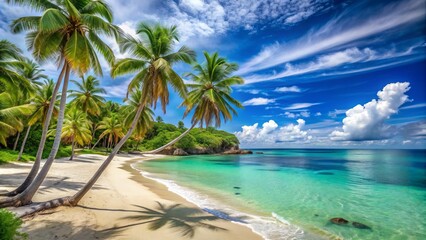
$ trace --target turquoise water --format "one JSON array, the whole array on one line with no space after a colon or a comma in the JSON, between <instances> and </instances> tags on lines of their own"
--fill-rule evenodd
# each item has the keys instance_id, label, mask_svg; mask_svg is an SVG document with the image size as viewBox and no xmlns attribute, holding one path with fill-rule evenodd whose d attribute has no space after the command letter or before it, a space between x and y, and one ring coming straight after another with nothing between
<instances>
[{"instance_id":1,"label":"turquoise water","mask_svg":"<svg viewBox=\"0 0 426 240\"><path fill-rule=\"evenodd\" d=\"M254 230L271 239L303 238L314 239L320 236L325 238L362 239L426 239L426 150L303 150L258 150L264 154L222 156L224 155L172 157L166 159L142 162L136 167L150 173L153 178L167 180L170 188L183 187L178 192L202 206L211 209L226 210L227 214L232 210L258 217L264 222L248 221ZM350 224L342 226L329 223L329 218L340 217L365 224L372 229L357 229ZM292 225L271 225L281 223L277 220L287 221ZM304 231L302 235L298 227Z\"/></svg>"}]
</instances>

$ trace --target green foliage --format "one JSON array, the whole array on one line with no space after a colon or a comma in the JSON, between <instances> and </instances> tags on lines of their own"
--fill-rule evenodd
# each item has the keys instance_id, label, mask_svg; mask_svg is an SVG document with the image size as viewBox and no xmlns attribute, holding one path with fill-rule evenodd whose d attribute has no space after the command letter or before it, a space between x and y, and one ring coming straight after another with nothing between
<instances>
[{"instance_id":1,"label":"green foliage","mask_svg":"<svg viewBox=\"0 0 426 240\"><path fill-rule=\"evenodd\" d=\"M72 147L71 145L67 146L62 146L62 144L59 148L59 149L56 155L56 158L70 157L72 154ZM50 148L48 152L50 153Z\"/></svg>"},{"instance_id":2,"label":"green foliage","mask_svg":"<svg viewBox=\"0 0 426 240\"><path fill-rule=\"evenodd\" d=\"M224 131L216 130L213 126L205 129L197 128L192 129L190 132L177 142L174 146L178 148L187 149L191 149L199 147L203 147L215 149L219 150L231 147L239 144L239 142L235 135ZM175 126L171 124L164 123L160 123L156 122L153 128L148 131L141 145L140 150L150 150L158 148L168 143L180 135L184 130L180 129Z\"/></svg>"},{"instance_id":3,"label":"green foliage","mask_svg":"<svg viewBox=\"0 0 426 240\"><path fill-rule=\"evenodd\" d=\"M5 149L0 149L0 164L9 162L13 161L17 161L16 160L18 156L18 151L16 151ZM35 159L35 157L27 154L23 154L22 158L21 156L21 161L34 161Z\"/></svg>"},{"instance_id":4,"label":"green foliage","mask_svg":"<svg viewBox=\"0 0 426 240\"><path fill-rule=\"evenodd\" d=\"M22 221L22 220L17 217L12 213L11 212L6 210L7 209L0 209L0 239L3 240L27 239L27 234L19 232L19 228L21 227Z\"/></svg>"},{"instance_id":5,"label":"green foliage","mask_svg":"<svg viewBox=\"0 0 426 240\"><path fill-rule=\"evenodd\" d=\"M184 122L183 121L179 121L177 126L180 130L184 130L185 126L184 127Z\"/></svg>"},{"instance_id":6,"label":"green foliage","mask_svg":"<svg viewBox=\"0 0 426 240\"><path fill-rule=\"evenodd\" d=\"M158 116L156 119L157 122L159 123L163 123L164 122L161 116Z\"/></svg>"},{"instance_id":7,"label":"green foliage","mask_svg":"<svg viewBox=\"0 0 426 240\"><path fill-rule=\"evenodd\" d=\"M196 147L197 143L196 138L189 134L186 135L178 141L175 145L177 148L186 149L190 149Z\"/></svg>"}]
</instances>

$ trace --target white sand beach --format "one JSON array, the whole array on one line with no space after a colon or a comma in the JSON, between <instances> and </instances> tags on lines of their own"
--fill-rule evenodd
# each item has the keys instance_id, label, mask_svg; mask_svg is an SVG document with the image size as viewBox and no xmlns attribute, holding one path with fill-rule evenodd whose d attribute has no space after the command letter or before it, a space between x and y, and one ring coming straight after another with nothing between
<instances>
[{"instance_id":1,"label":"white sand beach","mask_svg":"<svg viewBox=\"0 0 426 240\"><path fill-rule=\"evenodd\" d=\"M94 187L82 200L77 207L62 207L39 213L34 216L24 218L23 231L29 233L29 239L150 239L187 239L208 240L212 239L231 240L239 239L252 240L258 240L263 239L245 226L220 219L217 219L181 197L171 192L164 186L152 180L145 178L137 171L131 168L130 164L138 160L142 156L130 155L121 155L116 157ZM87 181L98 168L105 156L88 154L77 156L72 162L65 158L56 160L47 178L33 200L37 202L73 194ZM0 191L11 190L22 182L31 167L31 163L13 163L11 164L0 165ZM160 203L164 210L159 210ZM178 206L170 207L178 203ZM205 218L199 216L210 216Z\"/></svg>"}]
</instances>

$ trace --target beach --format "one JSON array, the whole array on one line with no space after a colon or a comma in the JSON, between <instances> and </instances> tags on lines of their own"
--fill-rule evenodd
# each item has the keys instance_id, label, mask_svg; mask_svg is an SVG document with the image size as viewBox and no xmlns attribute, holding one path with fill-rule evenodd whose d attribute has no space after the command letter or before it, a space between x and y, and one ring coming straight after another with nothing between
<instances>
[{"instance_id":1,"label":"beach","mask_svg":"<svg viewBox=\"0 0 426 240\"><path fill-rule=\"evenodd\" d=\"M168 190L164 185L144 177L136 170L132 169L131 164L143 159L147 160L156 156L119 155L115 157L111 164L100 178L93 188L81 201L77 207L61 207L39 213L33 216L24 218L23 231L29 234L29 239L201 239L237 239L256 240L262 238L246 226L217 218L203 211L195 205ZM88 154L75 157L72 162L65 158L55 160L47 178L32 201L37 202L74 194L92 175L106 157L100 155ZM13 163L0 166L0 191L12 190L22 182L31 167L32 163Z\"/></svg>"}]
</instances>

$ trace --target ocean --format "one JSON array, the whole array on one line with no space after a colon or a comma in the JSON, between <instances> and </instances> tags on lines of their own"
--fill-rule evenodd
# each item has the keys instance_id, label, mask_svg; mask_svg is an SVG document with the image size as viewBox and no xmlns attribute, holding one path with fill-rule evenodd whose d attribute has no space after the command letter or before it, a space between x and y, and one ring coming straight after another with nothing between
<instances>
[{"instance_id":1,"label":"ocean","mask_svg":"<svg viewBox=\"0 0 426 240\"><path fill-rule=\"evenodd\" d=\"M169 190L175 192L209 212L221 217L245 224L267 239L408 239L426 239L426 150L343 150L307 149L255 149L253 155L197 155L181 157L168 157L164 159L140 162L134 166L146 176L161 182L168 186ZM339 225L329 222L333 218L345 218L349 223Z\"/></svg>"}]
</instances>

